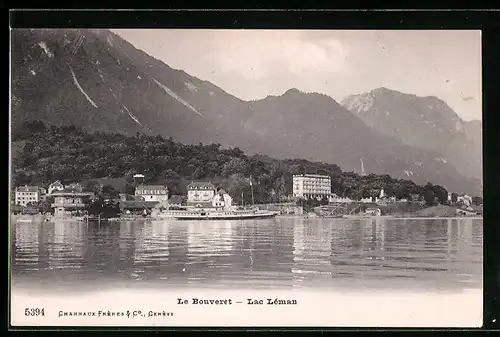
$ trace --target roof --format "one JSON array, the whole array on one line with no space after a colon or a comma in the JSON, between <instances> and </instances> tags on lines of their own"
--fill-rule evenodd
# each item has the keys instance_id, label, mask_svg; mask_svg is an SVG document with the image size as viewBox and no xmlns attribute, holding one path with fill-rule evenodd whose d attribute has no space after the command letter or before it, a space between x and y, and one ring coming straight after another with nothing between
<instances>
[{"instance_id":1,"label":"roof","mask_svg":"<svg viewBox=\"0 0 500 337\"><path fill-rule=\"evenodd\" d=\"M92 192L82 192L81 189L69 188L65 188L62 190L60 190L52 193L51 195L54 196L77 195L82 196L94 196L94 193Z\"/></svg>"},{"instance_id":2,"label":"roof","mask_svg":"<svg viewBox=\"0 0 500 337\"><path fill-rule=\"evenodd\" d=\"M21 187L17 187L16 190L18 192L38 192L39 190L40 189L36 186L19 186Z\"/></svg>"},{"instance_id":3,"label":"roof","mask_svg":"<svg viewBox=\"0 0 500 337\"><path fill-rule=\"evenodd\" d=\"M218 192L218 194L222 194L220 195L224 194L228 194L224 189L220 189Z\"/></svg>"},{"instance_id":4,"label":"roof","mask_svg":"<svg viewBox=\"0 0 500 337\"><path fill-rule=\"evenodd\" d=\"M330 179L332 178L328 175L311 174L299 174L297 175L293 175L293 177L302 177L317 178Z\"/></svg>"},{"instance_id":5,"label":"roof","mask_svg":"<svg viewBox=\"0 0 500 337\"><path fill-rule=\"evenodd\" d=\"M137 197L134 195L133 195L125 193L119 193L120 198L125 198L125 200L135 200L136 198ZM141 196L137 196L138 198L139 197Z\"/></svg>"},{"instance_id":6,"label":"roof","mask_svg":"<svg viewBox=\"0 0 500 337\"><path fill-rule=\"evenodd\" d=\"M65 186L64 190L67 189L74 190L80 192L84 191L83 190L82 186L78 183L72 183L70 184Z\"/></svg>"},{"instance_id":7,"label":"roof","mask_svg":"<svg viewBox=\"0 0 500 337\"><path fill-rule=\"evenodd\" d=\"M158 204L158 201L139 201L133 200L135 201L120 201L119 204L121 209L128 208L149 208L153 207Z\"/></svg>"},{"instance_id":8,"label":"roof","mask_svg":"<svg viewBox=\"0 0 500 337\"><path fill-rule=\"evenodd\" d=\"M161 185L140 185L136 187L138 188L137 189L154 189L158 190L165 189L169 189L165 186Z\"/></svg>"},{"instance_id":9,"label":"roof","mask_svg":"<svg viewBox=\"0 0 500 337\"><path fill-rule=\"evenodd\" d=\"M210 182L192 182L186 187L189 189L215 189L215 185Z\"/></svg>"},{"instance_id":10,"label":"roof","mask_svg":"<svg viewBox=\"0 0 500 337\"><path fill-rule=\"evenodd\" d=\"M178 195L174 195L170 197L169 202L169 203L176 204L181 204L183 200L182 196Z\"/></svg>"},{"instance_id":11,"label":"roof","mask_svg":"<svg viewBox=\"0 0 500 337\"><path fill-rule=\"evenodd\" d=\"M58 185L63 186L63 184L58 180L54 182L49 185L49 186L53 186Z\"/></svg>"}]
</instances>

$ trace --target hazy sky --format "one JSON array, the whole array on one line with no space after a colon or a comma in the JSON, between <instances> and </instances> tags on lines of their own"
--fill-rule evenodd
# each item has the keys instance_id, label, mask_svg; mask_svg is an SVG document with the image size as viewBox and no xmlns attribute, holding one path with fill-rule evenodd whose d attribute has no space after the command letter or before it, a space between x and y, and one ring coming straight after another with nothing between
<instances>
[{"instance_id":1,"label":"hazy sky","mask_svg":"<svg viewBox=\"0 0 500 337\"><path fill-rule=\"evenodd\" d=\"M463 120L481 119L481 31L367 31L329 30L203 30L128 29L126 30L113 30L138 48L176 69L181 69L194 76L212 82L226 91L244 100L260 99L269 95L280 95L290 88L296 88L303 91L324 93L339 101L348 95L370 91L381 86L420 96L437 96L450 105Z\"/></svg>"}]
</instances>

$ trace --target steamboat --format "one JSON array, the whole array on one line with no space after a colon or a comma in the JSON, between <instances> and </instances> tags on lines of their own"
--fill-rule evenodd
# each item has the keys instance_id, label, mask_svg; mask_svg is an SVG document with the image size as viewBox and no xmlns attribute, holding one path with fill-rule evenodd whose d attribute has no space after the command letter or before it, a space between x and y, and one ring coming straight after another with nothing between
<instances>
[{"instance_id":1,"label":"steamboat","mask_svg":"<svg viewBox=\"0 0 500 337\"><path fill-rule=\"evenodd\" d=\"M246 210L166 210L155 215L152 217L159 218L168 218L178 220L235 220L258 219L275 218L278 214L278 212L252 209Z\"/></svg>"}]
</instances>

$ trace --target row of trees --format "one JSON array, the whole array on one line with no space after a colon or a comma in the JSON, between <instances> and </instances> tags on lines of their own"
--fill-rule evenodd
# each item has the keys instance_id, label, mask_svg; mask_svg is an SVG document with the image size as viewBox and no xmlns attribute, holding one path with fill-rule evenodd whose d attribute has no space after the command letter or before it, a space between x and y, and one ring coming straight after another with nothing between
<instances>
[{"instance_id":1,"label":"row of trees","mask_svg":"<svg viewBox=\"0 0 500 337\"><path fill-rule=\"evenodd\" d=\"M133 192L133 175L138 172L145 174L147 183L155 183L168 184L171 194L185 194L187 184L192 180L209 180L226 189L233 197L236 203L249 202L251 197L249 182L253 182L255 203L278 202L292 192L292 174L317 173L330 175L332 179L332 191L338 195L356 199L378 196L382 187L389 197L424 200L430 205L447 202L447 191L442 186L430 184L420 186L409 180L391 178L387 175L374 175L361 176L353 172L342 172L337 165L296 159L279 160L260 155L248 156L238 148L226 149L219 144L184 145L162 137L139 134L132 136L114 133L88 133L74 126L48 127L40 121L26 123L22 128L17 129L11 137L18 146L17 153L13 154L13 177L15 185L31 184L45 186L56 180L66 183L106 177L125 180L123 192ZM241 200L242 193L245 200Z\"/></svg>"}]
</instances>

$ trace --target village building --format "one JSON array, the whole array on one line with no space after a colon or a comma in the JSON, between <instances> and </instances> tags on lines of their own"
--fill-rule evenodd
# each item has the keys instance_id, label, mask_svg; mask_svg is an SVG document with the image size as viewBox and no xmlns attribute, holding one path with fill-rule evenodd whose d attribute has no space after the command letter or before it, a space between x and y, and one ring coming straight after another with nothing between
<instances>
[{"instance_id":1,"label":"village building","mask_svg":"<svg viewBox=\"0 0 500 337\"><path fill-rule=\"evenodd\" d=\"M380 208L368 208L364 211L364 215L373 216L379 216L381 215L381 211Z\"/></svg>"},{"instance_id":2,"label":"village building","mask_svg":"<svg viewBox=\"0 0 500 337\"><path fill-rule=\"evenodd\" d=\"M221 188L213 198L212 201L212 206L218 209L222 209L226 210L231 208L232 206L232 197L224 190L222 189Z\"/></svg>"},{"instance_id":3,"label":"village building","mask_svg":"<svg viewBox=\"0 0 500 337\"><path fill-rule=\"evenodd\" d=\"M291 195L283 195L285 196L280 196L279 198L280 202L297 202L298 198L298 197Z\"/></svg>"},{"instance_id":4,"label":"village building","mask_svg":"<svg viewBox=\"0 0 500 337\"><path fill-rule=\"evenodd\" d=\"M78 183L72 183L70 184L65 186L65 188L71 189L79 192L83 192L83 187Z\"/></svg>"},{"instance_id":5,"label":"village building","mask_svg":"<svg viewBox=\"0 0 500 337\"><path fill-rule=\"evenodd\" d=\"M319 200L325 197L329 197L331 194L331 177L326 175L308 174L301 175L293 175L293 196L300 198L310 199L314 198Z\"/></svg>"},{"instance_id":6,"label":"village building","mask_svg":"<svg viewBox=\"0 0 500 337\"><path fill-rule=\"evenodd\" d=\"M474 208L470 206L465 206L464 204L464 207L457 209L456 208L457 215L462 216L474 216L478 215L478 211Z\"/></svg>"},{"instance_id":7,"label":"village building","mask_svg":"<svg viewBox=\"0 0 500 337\"><path fill-rule=\"evenodd\" d=\"M38 214L39 212L39 208L36 206L32 206L12 205L10 208L11 212L16 215L24 214L25 216L26 214L31 215Z\"/></svg>"},{"instance_id":8,"label":"village building","mask_svg":"<svg viewBox=\"0 0 500 337\"><path fill-rule=\"evenodd\" d=\"M463 204L467 206L471 206L472 204L472 197L468 195L462 195L457 197L457 203L459 203Z\"/></svg>"},{"instance_id":9,"label":"village building","mask_svg":"<svg viewBox=\"0 0 500 337\"><path fill-rule=\"evenodd\" d=\"M133 196L122 194L120 196L119 207L121 212L125 214L144 214L144 212L149 213L161 203L155 200L144 200L144 198L140 196Z\"/></svg>"},{"instance_id":10,"label":"village building","mask_svg":"<svg viewBox=\"0 0 500 337\"><path fill-rule=\"evenodd\" d=\"M216 187L210 182L191 182L187 187L187 205L193 207L214 207L212 202L216 194Z\"/></svg>"},{"instance_id":11,"label":"village building","mask_svg":"<svg viewBox=\"0 0 500 337\"><path fill-rule=\"evenodd\" d=\"M77 215L82 215L84 210L90 203L95 193L89 192L83 192L77 189L71 188L65 188L62 190L53 192L51 195L54 197L54 202L50 205L54 210L54 216Z\"/></svg>"},{"instance_id":12,"label":"village building","mask_svg":"<svg viewBox=\"0 0 500 337\"><path fill-rule=\"evenodd\" d=\"M329 203L352 203L353 201L353 200L347 197L340 197L335 194L331 194L328 198Z\"/></svg>"},{"instance_id":13,"label":"village building","mask_svg":"<svg viewBox=\"0 0 500 337\"><path fill-rule=\"evenodd\" d=\"M138 185L135 191L135 196L140 196L146 201L154 201L164 203L168 203L168 187L161 185Z\"/></svg>"},{"instance_id":14,"label":"village building","mask_svg":"<svg viewBox=\"0 0 500 337\"><path fill-rule=\"evenodd\" d=\"M375 198L375 202L379 205L381 206L385 206L390 203L394 203L396 202L396 198L395 196L389 197L385 192L383 188L381 190L378 198Z\"/></svg>"},{"instance_id":15,"label":"village building","mask_svg":"<svg viewBox=\"0 0 500 337\"><path fill-rule=\"evenodd\" d=\"M46 199L47 194L47 190L44 188L39 188L40 194L40 200L42 200L42 201Z\"/></svg>"},{"instance_id":16,"label":"village building","mask_svg":"<svg viewBox=\"0 0 500 337\"><path fill-rule=\"evenodd\" d=\"M128 194L124 193L119 193L119 197L120 201L130 201L135 200L135 196L133 195Z\"/></svg>"},{"instance_id":17,"label":"village building","mask_svg":"<svg viewBox=\"0 0 500 337\"><path fill-rule=\"evenodd\" d=\"M64 185L58 180L49 185L48 190L48 194L52 194L55 191L60 191L64 189Z\"/></svg>"},{"instance_id":18,"label":"village building","mask_svg":"<svg viewBox=\"0 0 500 337\"><path fill-rule=\"evenodd\" d=\"M30 186L24 185L26 186L21 186L16 188L15 195L15 205L25 206L29 204L35 204L42 200L44 194L42 189L36 186Z\"/></svg>"}]
</instances>

